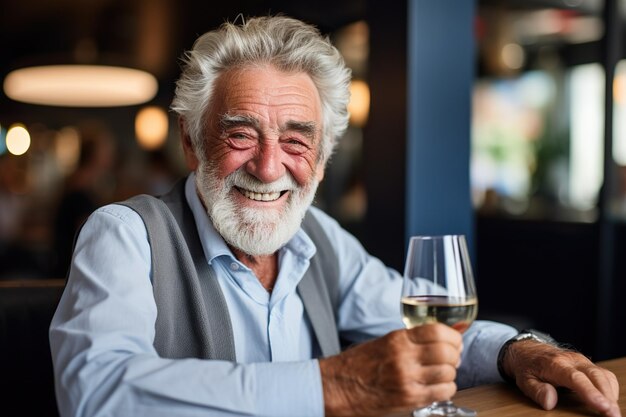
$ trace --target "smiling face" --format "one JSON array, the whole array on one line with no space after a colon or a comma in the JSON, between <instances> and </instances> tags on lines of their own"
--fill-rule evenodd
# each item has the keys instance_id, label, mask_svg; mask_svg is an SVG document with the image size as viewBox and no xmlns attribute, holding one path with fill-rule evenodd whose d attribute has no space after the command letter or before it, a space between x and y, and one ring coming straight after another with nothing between
<instances>
[{"instance_id":1,"label":"smiling face","mask_svg":"<svg viewBox=\"0 0 626 417\"><path fill-rule=\"evenodd\" d=\"M310 78L306 73L284 73L270 66L231 70L218 78L213 99L208 110L204 137L206 154L196 155L188 140L183 141L188 166L196 172L198 192L215 227L229 244L251 255L266 255L275 252L295 234L323 176L323 165L319 159L322 126L321 107L318 91Z\"/></svg>"}]
</instances>

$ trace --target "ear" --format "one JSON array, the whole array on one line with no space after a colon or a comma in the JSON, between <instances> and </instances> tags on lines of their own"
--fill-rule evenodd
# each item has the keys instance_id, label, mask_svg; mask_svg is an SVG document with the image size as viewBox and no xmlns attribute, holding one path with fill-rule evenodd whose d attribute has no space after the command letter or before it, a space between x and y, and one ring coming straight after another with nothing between
<instances>
[{"instance_id":1,"label":"ear","mask_svg":"<svg viewBox=\"0 0 626 417\"><path fill-rule=\"evenodd\" d=\"M199 165L198 157L197 156L191 139L187 130L185 121L183 117L179 117L178 122L180 131L180 135L181 143L184 153L186 164L191 171L195 171Z\"/></svg>"},{"instance_id":2,"label":"ear","mask_svg":"<svg viewBox=\"0 0 626 417\"><path fill-rule=\"evenodd\" d=\"M321 183L322 179L323 180L325 172L325 168L326 164L324 162L320 161L317 165L315 174L317 181Z\"/></svg>"}]
</instances>

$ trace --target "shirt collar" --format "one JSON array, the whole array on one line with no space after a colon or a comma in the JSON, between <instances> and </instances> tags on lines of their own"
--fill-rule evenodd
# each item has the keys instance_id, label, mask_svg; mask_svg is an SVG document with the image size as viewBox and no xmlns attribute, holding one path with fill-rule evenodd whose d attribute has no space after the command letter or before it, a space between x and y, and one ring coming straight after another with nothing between
<instances>
[{"instance_id":1,"label":"shirt collar","mask_svg":"<svg viewBox=\"0 0 626 417\"><path fill-rule=\"evenodd\" d=\"M215 228L199 198L196 188L195 179L195 174L193 171L186 180L185 187L185 197L192 211L205 256L210 265L215 258L222 256L227 256L233 259L236 259L224 240ZM292 238L279 250L279 254L287 250L293 252L294 255L309 260L316 252L316 248L313 242L301 227Z\"/></svg>"}]
</instances>

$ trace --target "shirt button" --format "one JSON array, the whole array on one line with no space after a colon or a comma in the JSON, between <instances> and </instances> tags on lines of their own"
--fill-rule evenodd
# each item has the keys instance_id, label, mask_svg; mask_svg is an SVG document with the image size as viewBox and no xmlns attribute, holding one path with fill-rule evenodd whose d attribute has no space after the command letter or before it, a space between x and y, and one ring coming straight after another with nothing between
<instances>
[{"instance_id":1,"label":"shirt button","mask_svg":"<svg viewBox=\"0 0 626 417\"><path fill-rule=\"evenodd\" d=\"M239 264L235 262L232 262L230 265L231 270L236 271L239 269Z\"/></svg>"}]
</instances>

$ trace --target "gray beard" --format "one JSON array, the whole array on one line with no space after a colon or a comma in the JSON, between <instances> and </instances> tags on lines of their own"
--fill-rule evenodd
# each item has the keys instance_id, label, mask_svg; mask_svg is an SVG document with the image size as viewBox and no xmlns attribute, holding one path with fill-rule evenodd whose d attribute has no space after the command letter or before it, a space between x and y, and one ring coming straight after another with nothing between
<instances>
[{"instance_id":1,"label":"gray beard","mask_svg":"<svg viewBox=\"0 0 626 417\"><path fill-rule=\"evenodd\" d=\"M318 180L313 176L307 185L301 187L289 173L273 183L264 183L240 168L223 179L218 178L217 169L202 160L196 174L196 187L215 228L228 244L252 256L270 255L274 253L289 241L299 229L307 210L312 203L318 186ZM271 208L265 209L242 207L235 202L232 194L235 186L259 193L264 193L288 190L290 194L282 209Z\"/></svg>"}]
</instances>

